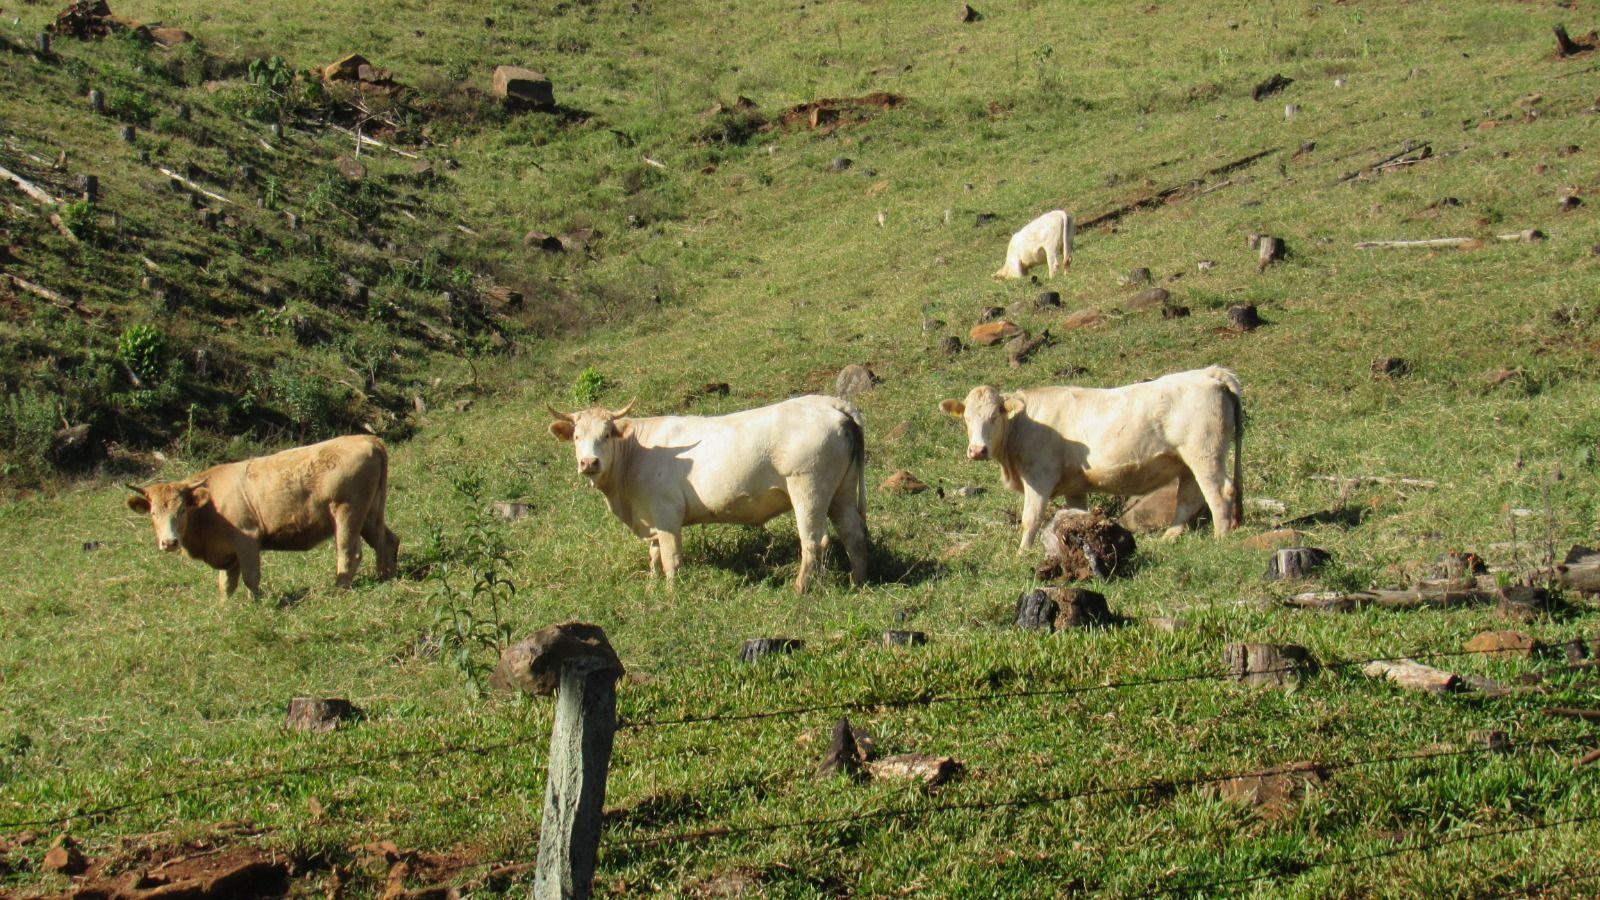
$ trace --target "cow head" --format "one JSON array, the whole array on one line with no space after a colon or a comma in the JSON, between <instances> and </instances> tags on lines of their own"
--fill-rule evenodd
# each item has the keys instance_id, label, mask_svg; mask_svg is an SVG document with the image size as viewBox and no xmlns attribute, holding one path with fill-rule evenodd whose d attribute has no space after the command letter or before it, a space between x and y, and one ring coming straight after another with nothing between
<instances>
[{"instance_id":1,"label":"cow head","mask_svg":"<svg viewBox=\"0 0 1600 900\"><path fill-rule=\"evenodd\" d=\"M130 484L126 485L134 493L126 499L126 505L132 511L150 515L154 527L157 545L163 551L172 552L180 549L181 539L187 528L190 513L208 504L211 498L208 487L202 482L166 482L142 488Z\"/></svg>"},{"instance_id":2,"label":"cow head","mask_svg":"<svg viewBox=\"0 0 1600 900\"><path fill-rule=\"evenodd\" d=\"M970 391L964 402L952 399L943 400L939 405L940 410L950 416L963 419L967 427L968 437L967 457L972 460L984 460L999 452L1004 442L1008 419L1023 408L1022 400L1005 397L990 386L982 385Z\"/></svg>"},{"instance_id":3,"label":"cow head","mask_svg":"<svg viewBox=\"0 0 1600 900\"><path fill-rule=\"evenodd\" d=\"M631 401L620 410L610 411L598 407L569 414L547 407L555 418L549 425L550 434L560 440L573 442L578 471L595 483L603 481L610 474L616 450L616 440L629 434L630 422L625 418L635 404Z\"/></svg>"}]
</instances>

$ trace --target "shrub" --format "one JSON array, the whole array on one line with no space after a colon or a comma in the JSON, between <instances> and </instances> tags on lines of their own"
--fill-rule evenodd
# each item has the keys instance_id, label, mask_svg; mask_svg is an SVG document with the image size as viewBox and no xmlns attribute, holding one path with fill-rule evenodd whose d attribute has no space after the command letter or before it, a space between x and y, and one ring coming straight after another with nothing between
<instances>
[{"instance_id":1,"label":"shrub","mask_svg":"<svg viewBox=\"0 0 1600 900\"><path fill-rule=\"evenodd\" d=\"M225 110L243 118L264 122L276 122L281 118L284 104L283 97L264 85L249 83L224 88L215 95L217 104Z\"/></svg>"},{"instance_id":2,"label":"shrub","mask_svg":"<svg viewBox=\"0 0 1600 900\"><path fill-rule=\"evenodd\" d=\"M63 226L80 240L89 240L92 236L95 224L95 207L90 200L79 200L62 204L58 212Z\"/></svg>"},{"instance_id":3,"label":"shrub","mask_svg":"<svg viewBox=\"0 0 1600 900\"><path fill-rule=\"evenodd\" d=\"M272 396L294 423L301 434L308 436L324 436L339 431L348 420L347 409L350 393L347 387L330 381L302 364L284 358L278 362L268 375L268 386Z\"/></svg>"},{"instance_id":4,"label":"shrub","mask_svg":"<svg viewBox=\"0 0 1600 900\"><path fill-rule=\"evenodd\" d=\"M108 90L105 97L105 106L108 113L121 120L142 126L146 126L155 118L157 106L155 100L148 94L142 91L115 87Z\"/></svg>"},{"instance_id":5,"label":"shrub","mask_svg":"<svg viewBox=\"0 0 1600 900\"><path fill-rule=\"evenodd\" d=\"M50 472L49 455L55 431L59 426L57 409L53 401L31 391L19 391L7 396L0 406L0 474L19 481L38 482Z\"/></svg>"},{"instance_id":6,"label":"shrub","mask_svg":"<svg viewBox=\"0 0 1600 900\"><path fill-rule=\"evenodd\" d=\"M117 355L120 360L140 381L150 384L158 382L167 369L166 344L163 335L149 324L133 324L124 329L118 339Z\"/></svg>"},{"instance_id":7,"label":"shrub","mask_svg":"<svg viewBox=\"0 0 1600 900\"><path fill-rule=\"evenodd\" d=\"M294 71L280 55L254 59L249 63L247 71L247 80L250 84L262 86L277 92L285 91L294 81Z\"/></svg>"},{"instance_id":8,"label":"shrub","mask_svg":"<svg viewBox=\"0 0 1600 900\"><path fill-rule=\"evenodd\" d=\"M609 380L591 365L580 372L575 382L573 390L573 398L581 406L586 407L595 405L604 391L609 387Z\"/></svg>"}]
</instances>

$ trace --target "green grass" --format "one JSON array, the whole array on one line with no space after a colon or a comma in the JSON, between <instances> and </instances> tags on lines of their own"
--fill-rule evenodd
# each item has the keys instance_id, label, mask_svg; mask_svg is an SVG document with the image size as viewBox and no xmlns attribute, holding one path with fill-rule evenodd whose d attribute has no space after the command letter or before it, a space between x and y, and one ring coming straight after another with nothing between
<instances>
[{"instance_id":1,"label":"green grass","mask_svg":"<svg viewBox=\"0 0 1600 900\"><path fill-rule=\"evenodd\" d=\"M517 591L504 616L516 635L571 617L603 625L630 671L619 701L629 721L888 698L1038 689L1214 671L1228 641L1300 642L1326 662L1455 647L1484 628L1517 627L1550 643L1597 632L1591 600L1570 615L1510 626L1488 609L1314 615L1254 604L1288 590L1260 582L1266 554L1203 535L1141 543L1138 571L1103 588L1114 610L1132 617L1181 614L1189 626L1171 635L1143 625L1042 637L1007 626L1011 603L1031 582L1007 516L1021 506L991 467L964 461L960 429L934 406L982 381L1008 388L1045 383L1112 385L1215 362L1235 369L1246 385L1245 496L1281 499L1295 516L1349 504L1368 511L1360 525L1309 530L1335 557L1326 586L1390 585L1450 548L1513 567L1508 521L1516 521L1520 562L1597 537L1596 229L1591 204L1558 214L1557 194L1593 182L1593 122L1587 60L1553 61L1549 22L1587 31L1584 13L1514 4L1084 5L998 3L965 26L943 5L842 3L345 5L300 16L248 3L131 3L117 11L188 27L230 58L282 53L299 69L357 49L410 84L486 83L499 60L541 67L585 123L558 128L537 117L484 121L426 154L460 161L416 239L445 234L463 261L567 285L594 304L585 334L539 339L495 367L495 391L460 413L439 402L393 450L391 516L411 578L334 592L330 550L266 558L266 601L218 601L209 571L160 554L109 478L74 481L0 509L0 822L65 815L223 777L247 779L72 822L93 856L131 834L176 841L240 819L263 827L257 842L340 863L370 840L429 850L463 847L482 862L533 859L550 703L471 696L455 668L424 652L443 601L420 567L470 576L460 533L476 516L459 487L532 503L531 518L500 526ZM1317 864L1600 812L1593 771L1570 765L1594 729L1541 714L1545 704L1595 705L1593 679L1560 677L1544 697L1421 697L1336 669L1287 694L1201 681L1069 695L869 709L852 715L887 751L954 754L968 772L937 791L813 780L836 712L622 731L616 744L598 886L605 893L693 893L738 872L770 894L1146 895L1259 876L1210 891L1268 896L1483 896L1593 869L1594 821L1523 831L1346 864ZM852 592L836 559L821 589L797 599L789 591L798 556L791 522L693 530L676 586L649 583L643 546L612 519L546 429L546 402L565 408L577 394L648 413L733 411L819 388L847 362L870 362L884 384L857 399L867 421L870 484L903 467L947 494L870 495L875 582ZM1010 229L1056 204L1083 218L1269 147L1280 151L1232 174L1233 184L1081 233L1063 310L1103 309L1107 324L1075 332L1031 306L1038 287L990 282ZM1464 747L1485 727L1572 746L1341 769L1276 822L1183 788L994 809L937 808L1235 772L1297 759L1344 759ZM770 118L792 103L879 90L911 102L830 134L776 129L734 146L696 144L710 103L750 95ZM1017 370L995 348L938 356L938 337L964 333L984 306L1018 304L1017 322L1058 339ZM282 731L283 704L297 694L349 696L368 716L350 729L314 738ZM547 272L520 247L521 232L590 225L605 233L597 257ZM1440 252L1352 249L1356 240L1486 235L1537 227L1549 241ZM1193 316L1121 313L1120 274L1147 265ZM880 811L924 813L664 844L625 842L663 834ZM1411 139L1429 140L1437 158L1374 177L1335 182ZM740 641L759 634L805 638L803 652L750 667L732 661ZM86 133L85 113L56 102L20 106L55 141ZM1365 485L1348 491L1309 476L1352 473L1433 478L1436 489ZM1507 681L1555 664L1466 658L1447 665ZM1250 335L1219 334L1226 305L1254 301L1270 324ZM1246 233L1281 235L1291 255L1258 275ZM162 478L196 470L227 450L169 447ZM926 648L883 650L876 635L897 625L930 632ZM23 894L66 887L24 864L0 884ZM416 359L414 377L467 381L466 363ZM1249 89L1275 71L1297 79L1283 94L1255 104ZM1376 356L1406 357L1411 375L1377 381L1368 366ZM507 743L511 749L391 758L402 752ZM108 66L117 48L72 46L62 53ZM7 53L0 79L25 81L35 64ZM257 779L255 774L354 759L360 765ZM135 188L110 186L112 207L135 208ZM713 380L731 384L730 395L685 397ZM193 336L230 338L217 322L197 321ZM1551 892L1584 897L1594 882L1570 881ZM1515 101L1542 92L1530 122ZM29 6L17 36L44 20ZM6 856L37 862L40 843ZM1251 510L1249 531L1276 518ZM1523 375L1491 387L1502 366Z\"/></svg>"}]
</instances>

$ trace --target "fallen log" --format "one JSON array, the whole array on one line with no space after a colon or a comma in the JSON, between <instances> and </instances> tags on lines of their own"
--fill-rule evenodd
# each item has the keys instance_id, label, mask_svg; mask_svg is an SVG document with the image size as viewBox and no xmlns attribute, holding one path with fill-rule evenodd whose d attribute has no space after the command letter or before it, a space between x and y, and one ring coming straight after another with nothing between
<instances>
[{"instance_id":1,"label":"fallen log","mask_svg":"<svg viewBox=\"0 0 1600 900\"><path fill-rule=\"evenodd\" d=\"M1600 747L1588 752L1574 761L1574 766L1584 766L1595 762L1600 759Z\"/></svg>"},{"instance_id":2,"label":"fallen log","mask_svg":"<svg viewBox=\"0 0 1600 900\"><path fill-rule=\"evenodd\" d=\"M1372 661L1363 667L1361 672L1369 677L1386 679L1404 688L1432 693L1444 693L1457 689L1462 679L1456 674L1425 665L1410 659Z\"/></svg>"},{"instance_id":3,"label":"fallen log","mask_svg":"<svg viewBox=\"0 0 1600 900\"><path fill-rule=\"evenodd\" d=\"M1 277L17 288L42 298L61 308L68 310L75 309L75 302L52 290L25 280L9 273L0 273Z\"/></svg>"},{"instance_id":4,"label":"fallen log","mask_svg":"<svg viewBox=\"0 0 1600 900\"><path fill-rule=\"evenodd\" d=\"M1600 721L1600 710L1595 710L1564 707L1548 707L1543 711L1548 715L1569 718L1576 718L1587 721Z\"/></svg>"},{"instance_id":5,"label":"fallen log","mask_svg":"<svg viewBox=\"0 0 1600 900\"><path fill-rule=\"evenodd\" d=\"M0 176L16 185L22 192L39 203L50 206L58 205L60 201L39 187L6 168L0 166Z\"/></svg>"},{"instance_id":6,"label":"fallen log","mask_svg":"<svg viewBox=\"0 0 1600 900\"><path fill-rule=\"evenodd\" d=\"M1405 477L1383 476L1353 476L1313 475L1309 477L1314 480L1356 485L1367 483L1389 485L1399 485L1434 488L1438 486L1438 482L1433 480Z\"/></svg>"},{"instance_id":7,"label":"fallen log","mask_svg":"<svg viewBox=\"0 0 1600 900\"><path fill-rule=\"evenodd\" d=\"M390 151L400 156L411 159L421 159L420 155L403 150L348 128L330 123L327 127L356 139L358 146L369 146Z\"/></svg>"},{"instance_id":8,"label":"fallen log","mask_svg":"<svg viewBox=\"0 0 1600 900\"><path fill-rule=\"evenodd\" d=\"M165 166L156 166L157 170L172 179L177 181L192 190L212 199L225 203L233 203L229 199L204 187L179 173Z\"/></svg>"},{"instance_id":9,"label":"fallen log","mask_svg":"<svg viewBox=\"0 0 1600 900\"><path fill-rule=\"evenodd\" d=\"M1394 609L1439 609L1492 604L1502 599L1499 590L1432 588L1403 590L1377 589L1353 592L1308 592L1295 595L1282 602L1292 608L1332 612L1346 612L1371 607Z\"/></svg>"},{"instance_id":10,"label":"fallen log","mask_svg":"<svg viewBox=\"0 0 1600 900\"><path fill-rule=\"evenodd\" d=\"M1369 171L1374 171L1422 149L1431 156L1431 145L1426 142L1419 143L1408 139L1401 145L1401 149L1370 164L1347 173L1339 177L1333 184L1341 184L1352 180Z\"/></svg>"},{"instance_id":11,"label":"fallen log","mask_svg":"<svg viewBox=\"0 0 1600 900\"><path fill-rule=\"evenodd\" d=\"M1387 240L1358 242L1354 246L1359 249L1419 248L1436 248L1461 247L1469 244L1480 243L1485 239L1461 237L1414 240ZM1543 232L1536 229L1529 229L1518 232L1496 235L1493 240L1505 242L1538 242L1545 239Z\"/></svg>"},{"instance_id":12,"label":"fallen log","mask_svg":"<svg viewBox=\"0 0 1600 900\"><path fill-rule=\"evenodd\" d=\"M1114 221L1135 211L1160 205L1184 191L1200 189L1206 179L1225 176L1276 152L1279 148L1269 148L1232 161L1207 171L1198 179L1191 179L1162 189L1144 197L1124 204L1078 223L1076 227L1084 229Z\"/></svg>"}]
</instances>

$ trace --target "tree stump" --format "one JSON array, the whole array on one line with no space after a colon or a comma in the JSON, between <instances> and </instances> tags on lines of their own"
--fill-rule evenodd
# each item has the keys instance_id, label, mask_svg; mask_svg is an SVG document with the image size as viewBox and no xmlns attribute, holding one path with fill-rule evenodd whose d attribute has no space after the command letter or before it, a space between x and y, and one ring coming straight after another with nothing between
<instances>
[{"instance_id":1,"label":"tree stump","mask_svg":"<svg viewBox=\"0 0 1600 900\"><path fill-rule=\"evenodd\" d=\"M1302 580L1310 578L1326 564L1331 558L1330 554L1318 548L1306 547L1279 548L1275 553L1263 578L1267 580Z\"/></svg>"},{"instance_id":2,"label":"tree stump","mask_svg":"<svg viewBox=\"0 0 1600 900\"><path fill-rule=\"evenodd\" d=\"M120 125L118 131L120 142L131 144L135 142L136 136L136 127L132 125Z\"/></svg>"},{"instance_id":3,"label":"tree stump","mask_svg":"<svg viewBox=\"0 0 1600 900\"><path fill-rule=\"evenodd\" d=\"M1230 322L1230 328L1237 331L1248 332L1252 331L1264 324L1259 315L1255 304L1231 305L1227 310L1227 315Z\"/></svg>"},{"instance_id":4,"label":"tree stump","mask_svg":"<svg viewBox=\"0 0 1600 900\"><path fill-rule=\"evenodd\" d=\"M359 712L348 700L336 698L321 698L297 697L290 700L287 710L286 726L293 730L322 733L337 729L342 723L355 717Z\"/></svg>"},{"instance_id":5,"label":"tree stump","mask_svg":"<svg viewBox=\"0 0 1600 900\"><path fill-rule=\"evenodd\" d=\"M91 111L97 114L103 114L105 110L104 103L104 93L97 89L91 89L88 94L88 101Z\"/></svg>"},{"instance_id":6,"label":"tree stump","mask_svg":"<svg viewBox=\"0 0 1600 900\"><path fill-rule=\"evenodd\" d=\"M1491 753L1501 753L1508 752L1510 748L1509 735L1503 730L1489 729L1485 730L1476 730L1469 733L1469 739L1474 745L1482 748Z\"/></svg>"},{"instance_id":7,"label":"tree stump","mask_svg":"<svg viewBox=\"0 0 1600 900\"><path fill-rule=\"evenodd\" d=\"M1053 631L1059 610L1058 604L1048 591L1041 589L1022 593L1019 597L1015 609L1014 622L1016 626L1024 629Z\"/></svg>"},{"instance_id":8,"label":"tree stump","mask_svg":"<svg viewBox=\"0 0 1600 900\"><path fill-rule=\"evenodd\" d=\"M787 654L803 648L805 642L799 639L777 638L756 638L745 641L740 650L738 657L741 662L751 663L771 654Z\"/></svg>"},{"instance_id":9,"label":"tree stump","mask_svg":"<svg viewBox=\"0 0 1600 900\"><path fill-rule=\"evenodd\" d=\"M191 111L189 106L183 103L179 103L176 108L175 113L177 119L181 121L187 122L191 120Z\"/></svg>"},{"instance_id":10,"label":"tree stump","mask_svg":"<svg viewBox=\"0 0 1600 900\"><path fill-rule=\"evenodd\" d=\"M925 632L900 630L889 630L884 632L882 639L885 646L918 646L925 645L929 639Z\"/></svg>"},{"instance_id":11,"label":"tree stump","mask_svg":"<svg viewBox=\"0 0 1600 900\"><path fill-rule=\"evenodd\" d=\"M1055 630L1113 624L1115 619L1110 612L1105 597L1098 592L1078 588L1044 588L1054 593L1058 611L1054 624Z\"/></svg>"},{"instance_id":12,"label":"tree stump","mask_svg":"<svg viewBox=\"0 0 1600 900\"><path fill-rule=\"evenodd\" d=\"M842 774L853 781L865 780L867 776L864 770L865 754L858 744L855 731L848 718L842 718L833 726L829 748L815 772L818 779Z\"/></svg>"},{"instance_id":13,"label":"tree stump","mask_svg":"<svg viewBox=\"0 0 1600 900\"><path fill-rule=\"evenodd\" d=\"M269 126L269 134L275 139L282 139L284 134L283 128L282 124L274 123Z\"/></svg>"},{"instance_id":14,"label":"tree stump","mask_svg":"<svg viewBox=\"0 0 1600 900\"><path fill-rule=\"evenodd\" d=\"M51 52L51 34L47 31L41 31L36 34L35 44L36 52L41 56L49 56Z\"/></svg>"},{"instance_id":15,"label":"tree stump","mask_svg":"<svg viewBox=\"0 0 1600 900\"><path fill-rule=\"evenodd\" d=\"M1146 267L1136 267L1128 271L1121 279L1121 284L1126 287L1134 287L1150 283L1153 279L1152 274L1150 269Z\"/></svg>"},{"instance_id":16,"label":"tree stump","mask_svg":"<svg viewBox=\"0 0 1600 900\"><path fill-rule=\"evenodd\" d=\"M1255 246L1258 254L1258 272L1263 271L1270 264L1283 258L1286 250L1284 242L1279 238L1267 235L1261 235Z\"/></svg>"},{"instance_id":17,"label":"tree stump","mask_svg":"<svg viewBox=\"0 0 1600 900\"><path fill-rule=\"evenodd\" d=\"M1514 586L1501 589L1498 593L1499 599L1496 609L1497 616L1511 620L1526 622L1557 610L1559 605L1556 597L1543 588L1531 586Z\"/></svg>"},{"instance_id":18,"label":"tree stump","mask_svg":"<svg viewBox=\"0 0 1600 900\"><path fill-rule=\"evenodd\" d=\"M1403 376L1410 372L1410 365L1406 360L1396 357L1381 357L1374 360L1370 367L1372 374L1377 377L1395 378Z\"/></svg>"},{"instance_id":19,"label":"tree stump","mask_svg":"<svg viewBox=\"0 0 1600 900\"><path fill-rule=\"evenodd\" d=\"M1060 308L1062 304L1061 294L1056 291L1046 291L1039 294L1036 303L1036 307L1040 309L1053 308Z\"/></svg>"},{"instance_id":20,"label":"tree stump","mask_svg":"<svg viewBox=\"0 0 1600 900\"><path fill-rule=\"evenodd\" d=\"M100 187L98 176L90 174L79 175L79 187L81 198L86 201L95 202L100 198Z\"/></svg>"},{"instance_id":21,"label":"tree stump","mask_svg":"<svg viewBox=\"0 0 1600 900\"><path fill-rule=\"evenodd\" d=\"M1298 645L1285 645L1262 643L1236 643L1226 645L1222 659L1232 681L1252 686L1284 686L1297 685L1301 680L1314 674L1318 665L1307 649Z\"/></svg>"},{"instance_id":22,"label":"tree stump","mask_svg":"<svg viewBox=\"0 0 1600 900\"><path fill-rule=\"evenodd\" d=\"M1553 27L1553 32L1557 45L1557 56L1563 58L1579 54L1594 48L1590 45L1580 44L1572 39L1562 24L1558 24Z\"/></svg>"},{"instance_id":23,"label":"tree stump","mask_svg":"<svg viewBox=\"0 0 1600 900\"><path fill-rule=\"evenodd\" d=\"M940 339L938 347L940 353L947 356L953 356L958 354L964 349L961 341L959 337L954 335L948 335Z\"/></svg>"}]
</instances>

